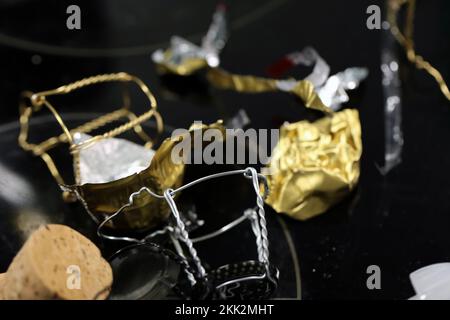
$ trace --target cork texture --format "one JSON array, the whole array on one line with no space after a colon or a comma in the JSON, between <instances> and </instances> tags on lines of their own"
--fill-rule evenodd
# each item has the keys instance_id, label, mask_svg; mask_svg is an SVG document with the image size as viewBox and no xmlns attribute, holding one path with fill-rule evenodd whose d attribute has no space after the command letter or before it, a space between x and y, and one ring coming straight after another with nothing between
<instances>
[{"instance_id":1,"label":"cork texture","mask_svg":"<svg viewBox=\"0 0 450 320\"><path fill-rule=\"evenodd\" d=\"M41 227L33 233L15 257L3 277L0 274L0 298L9 299L105 299L112 284L112 271L110 266L102 257L99 249L88 239L76 231L66 226L60 225L47 225Z\"/></svg>"}]
</instances>

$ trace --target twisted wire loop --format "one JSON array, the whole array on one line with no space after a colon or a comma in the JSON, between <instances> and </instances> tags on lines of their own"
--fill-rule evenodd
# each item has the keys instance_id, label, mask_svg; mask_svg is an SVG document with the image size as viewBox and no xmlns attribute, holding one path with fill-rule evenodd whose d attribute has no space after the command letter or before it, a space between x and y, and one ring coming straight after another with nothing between
<instances>
[{"instance_id":1,"label":"twisted wire loop","mask_svg":"<svg viewBox=\"0 0 450 320\"><path fill-rule=\"evenodd\" d=\"M277 279L274 278L270 269L269 254L269 244L268 235L267 224L265 216L264 203L264 199L267 198L269 190L268 187L267 178L262 175L257 173L256 169L250 167L246 169L248 170L247 176L251 177L253 186L257 197L256 199L257 205L256 209L258 214L259 220L259 231L257 231L260 235L256 235L257 241L257 245L258 255L259 261L263 263L265 267L266 275L270 282L276 287L278 282ZM264 186L264 192L261 196L260 189L260 178Z\"/></svg>"},{"instance_id":2,"label":"twisted wire loop","mask_svg":"<svg viewBox=\"0 0 450 320\"><path fill-rule=\"evenodd\" d=\"M387 19L390 25L391 32L398 42L403 47L406 52L407 59L419 69L423 69L435 79L439 86L440 90L447 100L450 100L450 91L443 77L440 72L421 56L416 53L414 43L414 35L413 37L414 28L415 0L390 0L388 2ZM405 25L404 32L401 31L397 21L398 13L403 5L408 5Z\"/></svg>"},{"instance_id":3,"label":"twisted wire loop","mask_svg":"<svg viewBox=\"0 0 450 320\"><path fill-rule=\"evenodd\" d=\"M168 189L161 195L154 192L147 187L143 187L137 191L130 194L128 203L124 205L117 211L103 220L99 225L97 231L98 236L105 239L131 242L137 244L146 244L152 238L157 235L164 234L169 234L180 259L184 259L186 265L189 265L188 259L192 261L197 272L192 272L192 269L186 268L184 270L192 287L200 280L206 283L208 280L208 275L194 246L194 242L198 242L215 237L229 230L247 219L251 221L252 230L256 238L258 261L262 263L265 267L265 274L262 278L267 277L271 282L276 284L276 280L272 276L270 271L269 254L269 245L267 223L265 218L264 201L268 194L268 187L266 179L262 174L257 173L256 169L250 167L245 169L222 172L203 177L183 185L176 189ZM245 211L243 216L237 219L220 229L216 231L198 238L191 239L174 200L175 194L195 185L209 180L232 175L242 175L248 179L251 179L252 185L256 195L256 207ZM132 206L135 198L143 192L145 192L158 199L165 199L168 204L173 216L175 220L175 226L168 225L161 229L153 232L141 239L119 236L115 236L109 235L103 231L104 226L110 221L120 214L128 207ZM178 240L184 244L189 254L187 258ZM260 182L265 187L261 195L260 186Z\"/></svg>"},{"instance_id":4,"label":"twisted wire loop","mask_svg":"<svg viewBox=\"0 0 450 320\"><path fill-rule=\"evenodd\" d=\"M184 223L181 218L177 207L173 198L174 194L172 189L169 189L164 192L164 196L171 210L173 215L175 218L178 231L176 234L179 238L186 246L191 257L197 269L200 278L207 279L206 272L198 256L196 249L195 249L187 231ZM191 281L192 285L196 283L195 279L192 279Z\"/></svg>"},{"instance_id":5,"label":"twisted wire loop","mask_svg":"<svg viewBox=\"0 0 450 320\"><path fill-rule=\"evenodd\" d=\"M190 266L182 248L179 242L177 237L173 234L170 234L170 238L180 258L185 261L185 264ZM198 274L198 271L192 271L192 267L191 269L184 269L184 271L186 275L191 286L192 287L194 287L197 283L197 281L193 273Z\"/></svg>"},{"instance_id":6,"label":"twisted wire loop","mask_svg":"<svg viewBox=\"0 0 450 320\"><path fill-rule=\"evenodd\" d=\"M157 104L155 98L143 81L132 75L123 72L98 75L83 79L51 90L34 93L29 91L24 91L21 95L21 101L19 106L20 112L20 129L18 141L21 148L34 154L41 157L45 162L51 174L59 185L66 185L52 158L47 151L62 143L69 143L71 152L76 166L77 154L81 148L91 145L101 139L111 138L133 129L145 143L145 147L151 147L154 141L144 131L140 125L145 121L154 118L156 122L157 131L157 135L162 133L164 124L162 118L157 110ZM149 102L149 107L147 111L137 117L129 108L129 97L124 95L124 106L114 111L92 120L74 129L69 129L63 120L56 108L48 101L47 97L58 95L67 94L79 89L96 84L109 82L134 82L144 94ZM46 107L51 113L63 131L60 135L51 137L44 141L36 144L28 142L29 128L29 123L33 113L39 111L42 107ZM79 144L74 144L73 136L76 132L83 133L88 133L105 125L122 118L129 119L127 122L102 134L93 137ZM75 180L78 184L79 178L79 170L75 169Z\"/></svg>"},{"instance_id":7,"label":"twisted wire loop","mask_svg":"<svg viewBox=\"0 0 450 320\"><path fill-rule=\"evenodd\" d=\"M254 168L248 168L251 175L252 181L253 186L257 197L256 196L257 211L259 219L260 232L261 246L259 249L261 257L260 262L267 264L269 263L269 246L267 226L266 219L265 220L264 200L260 193L260 186L258 176L258 174Z\"/></svg>"},{"instance_id":8,"label":"twisted wire loop","mask_svg":"<svg viewBox=\"0 0 450 320\"><path fill-rule=\"evenodd\" d=\"M263 253L263 247L262 242L261 233L258 214L255 209L247 209L249 217L250 215L251 227L256 239L257 252L258 256L258 261L262 262L264 260Z\"/></svg>"}]
</instances>

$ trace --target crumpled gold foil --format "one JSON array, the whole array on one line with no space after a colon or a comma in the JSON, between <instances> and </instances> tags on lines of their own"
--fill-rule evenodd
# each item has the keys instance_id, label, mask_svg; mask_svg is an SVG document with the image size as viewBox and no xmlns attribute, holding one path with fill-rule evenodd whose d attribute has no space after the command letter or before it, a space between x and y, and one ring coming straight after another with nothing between
<instances>
[{"instance_id":1,"label":"crumpled gold foil","mask_svg":"<svg viewBox=\"0 0 450 320\"><path fill-rule=\"evenodd\" d=\"M268 166L269 171L268 180L270 192L266 202L278 212L283 212L296 219L305 220L322 213L339 201L353 189L358 180L360 172L359 163L362 151L361 130L358 111L354 109L346 109L325 117L315 122L302 121L284 125L280 129L280 139L273 151L271 160Z\"/></svg>"},{"instance_id":2,"label":"crumpled gold foil","mask_svg":"<svg viewBox=\"0 0 450 320\"><path fill-rule=\"evenodd\" d=\"M322 103L316 92L312 83L307 80L292 81L288 80L280 80L244 75L232 74L222 69L216 68L208 69L207 76L208 82L218 88L232 90L245 93L258 93L272 91L284 91L295 95L303 101L306 107L329 113L333 111L330 108Z\"/></svg>"}]
</instances>

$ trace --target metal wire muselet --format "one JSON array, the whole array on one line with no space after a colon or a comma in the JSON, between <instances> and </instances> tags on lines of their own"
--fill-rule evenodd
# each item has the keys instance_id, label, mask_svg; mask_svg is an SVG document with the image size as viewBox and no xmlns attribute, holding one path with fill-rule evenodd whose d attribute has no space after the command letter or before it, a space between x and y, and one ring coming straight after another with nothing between
<instances>
[{"instance_id":1,"label":"metal wire muselet","mask_svg":"<svg viewBox=\"0 0 450 320\"><path fill-rule=\"evenodd\" d=\"M450 91L447 84L439 70L437 69L416 52L414 41L414 19L416 8L416 0L389 0L387 3L387 21L389 22L390 30L398 42L405 50L407 59L419 69L422 69L432 76L438 85L440 90L447 100L450 100ZM398 15L403 6L407 8L406 17L403 30L402 31L398 24Z\"/></svg>"},{"instance_id":2,"label":"metal wire muselet","mask_svg":"<svg viewBox=\"0 0 450 320\"><path fill-rule=\"evenodd\" d=\"M139 78L123 72L120 73L99 75L83 79L70 84L61 86L55 89L36 93L28 91L23 91L20 109L20 132L18 140L20 146L27 151L31 151L34 155L39 156L45 161L53 177L60 185L64 185L65 183L53 160L47 152L61 143L69 143L71 152L75 157L78 150L98 141L104 139L115 137L131 129L133 129L146 144L145 146L149 148L153 145L153 141L145 132L139 124L153 117L156 119L158 133L162 133L163 125L162 119L157 110L157 105L156 100L146 85ZM123 107L110 113L104 115L73 129L69 129L63 120L56 108L48 101L47 97L58 95L67 94L79 89L95 84L114 81L117 82L135 82L149 100L150 104L150 109L138 117L130 109L129 103L130 99L128 95L124 95L124 103ZM63 131L59 136L52 137L38 144L28 143L29 123L30 119L33 113L41 110L44 106L51 112ZM100 135L95 136L79 144L75 144L73 137L75 133L88 133L94 130L102 127L121 118L126 118L130 121L122 125ZM79 182L79 171L75 169L75 180ZM26 104L27 98L32 105ZM70 196L66 194L65 197Z\"/></svg>"},{"instance_id":3,"label":"metal wire muselet","mask_svg":"<svg viewBox=\"0 0 450 320\"><path fill-rule=\"evenodd\" d=\"M145 185L155 190L161 190L170 187L175 188L182 184L183 168L171 166L168 171L169 164L164 157L166 152L152 149L164 128L163 121L157 109L156 99L142 80L132 75L123 72L119 73L106 74L89 77L51 90L35 93L27 91L23 92L20 107L20 132L18 141L21 148L43 159L51 174L62 190L64 200L68 202L79 200L93 219L98 223L121 207L128 200L129 190L135 190ZM52 96L69 94L79 89L101 83L117 82L122 84L135 83L148 100L147 107L143 113L137 116L131 109L131 100L128 90L123 91L123 103L122 107L84 123L72 129L68 127L58 109L49 101ZM112 228L128 230L138 230L155 227L169 216L169 209L164 201L158 201L148 196L143 198L120 219L116 219ZM30 118L43 109L48 109L63 132L38 143L29 143ZM67 145L73 161L74 182L66 183L61 173L67 174L57 164L49 152L61 145ZM134 131L144 145L116 137L128 131ZM155 122L155 136L150 138L141 125L152 118ZM108 124L108 131L91 136L92 132L104 129ZM128 161L135 162L137 158L140 162L131 169ZM170 173L170 177L161 174L160 170ZM135 152L117 152L126 148ZM110 127L117 122L116 127ZM134 157L137 153L140 157ZM94 179L95 174L98 179Z\"/></svg>"},{"instance_id":4,"label":"metal wire muselet","mask_svg":"<svg viewBox=\"0 0 450 320\"><path fill-rule=\"evenodd\" d=\"M257 173L256 169L249 167L245 169L229 171L214 174L203 177L181 186L176 189L165 189L162 194L155 193L149 187L144 187L130 195L128 203L121 207L118 211L111 215L98 226L97 233L99 237L110 240L123 241L139 244L147 243L157 235L168 234L179 256L189 265L194 267L190 270L195 270L195 274L187 269L184 270L191 286L194 287L200 280L208 283L212 282L202 263L194 246L195 243L211 239L224 233L245 221L250 220L256 242L258 261L264 268L263 274L242 275L231 279L224 278L219 281L214 281L213 288L223 298L237 296L231 291L230 286L238 287L243 283L251 281L267 281L272 291L276 288L278 280L278 271L269 264L269 244L267 226L265 217L264 200L269 192L265 176ZM256 207L244 211L243 215L218 230L196 238L190 238L189 233L174 200L176 194L199 183L231 175L241 175L250 180L256 195ZM123 213L126 208L133 205L134 199L142 193L146 193L156 198L165 200L169 206L173 217L172 222L163 228L153 232L141 239L109 235L103 231L107 223ZM260 184L263 184L263 195L260 190Z\"/></svg>"}]
</instances>

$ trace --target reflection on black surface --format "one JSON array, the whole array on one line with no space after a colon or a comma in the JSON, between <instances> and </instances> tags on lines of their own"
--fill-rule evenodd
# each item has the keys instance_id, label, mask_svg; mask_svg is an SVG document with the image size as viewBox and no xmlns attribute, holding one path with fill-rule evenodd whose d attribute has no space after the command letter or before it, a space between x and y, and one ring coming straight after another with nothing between
<instances>
[{"instance_id":1,"label":"reflection on black surface","mask_svg":"<svg viewBox=\"0 0 450 320\"><path fill-rule=\"evenodd\" d=\"M139 299L163 299L175 296L171 291L178 281L181 266L160 252L155 252L150 246L144 245L134 245L121 250L115 254L109 261L113 271L113 277L114 281L111 293L109 299L115 300L120 299L134 300Z\"/></svg>"}]
</instances>

